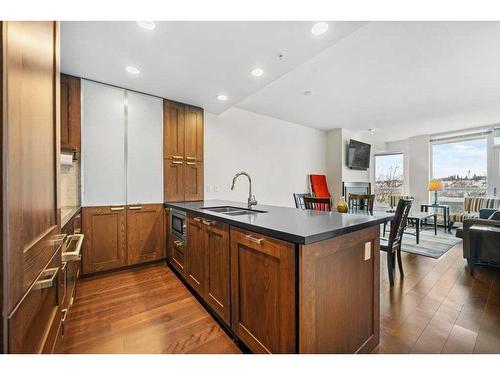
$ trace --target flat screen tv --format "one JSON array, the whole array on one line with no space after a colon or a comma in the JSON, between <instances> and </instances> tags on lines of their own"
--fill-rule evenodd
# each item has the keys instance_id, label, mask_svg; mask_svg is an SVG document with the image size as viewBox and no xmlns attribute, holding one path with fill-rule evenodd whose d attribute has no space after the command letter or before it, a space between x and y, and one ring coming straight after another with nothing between
<instances>
[{"instance_id":1,"label":"flat screen tv","mask_svg":"<svg viewBox=\"0 0 500 375\"><path fill-rule=\"evenodd\" d=\"M366 143L361 142L351 139L349 144L348 153L347 158L348 156L347 163L349 168L357 170L366 170L369 168L370 158L370 153L371 145Z\"/></svg>"}]
</instances>

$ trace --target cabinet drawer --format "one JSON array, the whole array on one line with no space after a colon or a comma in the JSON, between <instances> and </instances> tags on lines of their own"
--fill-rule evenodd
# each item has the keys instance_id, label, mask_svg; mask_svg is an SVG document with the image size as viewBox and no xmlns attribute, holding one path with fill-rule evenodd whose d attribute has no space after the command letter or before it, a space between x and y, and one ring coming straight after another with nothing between
<instances>
[{"instance_id":1,"label":"cabinet drawer","mask_svg":"<svg viewBox=\"0 0 500 375\"><path fill-rule=\"evenodd\" d=\"M170 243L171 252L172 256L171 258L171 262L174 267L179 272L183 275L185 275L186 269L186 247L185 242L175 237L176 236L171 236Z\"/></svg>"},{"instance_id":2,"label":"cabinet drawer","mask_svg":"<svg viewBox=\"0 0 500 375\"><path fill-rule=\"evenodd\" d=\"M61 320L61 303L63 283L61 277L60 269L61 259L61 249L59 248L47 265L29 289L20 302L8 318L8 329L9 331L8 346L9 353L48 353L52 352L56 338L57 331Z\"/></svg>"}]
</instances>

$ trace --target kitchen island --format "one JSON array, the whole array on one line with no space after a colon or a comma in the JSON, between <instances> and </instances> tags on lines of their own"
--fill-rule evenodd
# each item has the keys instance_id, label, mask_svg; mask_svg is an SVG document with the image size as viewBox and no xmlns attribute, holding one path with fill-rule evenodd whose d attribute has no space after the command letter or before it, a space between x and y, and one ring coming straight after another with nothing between
<instances>
[{"instance_id":1,"label":"kitchen island","mask_svg":"<svg viewBox=\"0 0 500 375\"><path fill-rule=\"evenodd\" d=\"M379 340L379 269L380 225L391 216L356 215L314 211L263 205L254 206L250 212L244 203L216 200L191 202L166 202L165 206L170 214L170 226L167 256L169 263L207 306L233 334L254 353L368 353L377 345ZM175 225L185 215L185 231Z\"/></svg>"}]
</instances>

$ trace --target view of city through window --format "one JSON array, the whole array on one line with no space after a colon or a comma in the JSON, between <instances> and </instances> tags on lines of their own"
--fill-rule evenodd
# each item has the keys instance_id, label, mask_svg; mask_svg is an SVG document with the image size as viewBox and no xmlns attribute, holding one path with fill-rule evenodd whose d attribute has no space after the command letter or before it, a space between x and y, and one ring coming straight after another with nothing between
<instances>
[{"instance_id":1,"label":"view of city through window","mask_svg":"<svg viewBox=\"0 0 500 375\"><path fill-rule=\"evenodd\" d=\"M487 141L486 138L467 140L449 143L437 144L432 144L432 156L433 178L443 181L443 191L439 192L439 200L442 202L462 202L464 197L469 196L485 196L487 191Z\"/></svg>"},{"instance_id":2,"label":"view of city through window","mask_svg":"<svg viewBox=\"0 0 500 375\"><path fill-rule=\"evenodd\" d=\"M404 158L403 154L389 154L385 155L375 155L375 186L376 204L387 205L389 204L389 196L394 195L403 195L404 167Z\"/></svg>"}]
</instances>

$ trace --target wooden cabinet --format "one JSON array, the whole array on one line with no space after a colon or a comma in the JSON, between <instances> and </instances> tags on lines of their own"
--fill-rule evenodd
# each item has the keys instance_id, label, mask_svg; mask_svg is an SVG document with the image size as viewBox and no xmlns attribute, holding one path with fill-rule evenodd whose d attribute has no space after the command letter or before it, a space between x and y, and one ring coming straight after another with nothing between
<instances>
[{"instance_id":1,"label":"wooden cabinet","mask_svg":"<svg viewBox=\"0 0 500 375\"><path fill-rule=\"evenodd\" d=\"M83 273L86 274L108 270L121 267L127 265L126 242L126 212L124 206L114 207L106 206L108 207L85 207L82 209L83 221L83 228L85 236L83 258Z\"/></svg>"},{"instance_id":2,"label":"wooden cabinet","mask_svg":"<svg viewBox=\"0 0 500 375\"><path fill-rule=\"evenodd\" d=\"M57 239L60 230L59 187L60 126L59 22L19 22L1 21L0 26L0 67L0 126L2 134L1 167L2 226L1 231L3 244L0 251L0 264L2 276L0 283L0 303L2 307L2 321L0 325L0 352L20 352L25 353L38 351L45 342L49 348L52 337L51 323L56 317L59 303L52 290L45 289L43 295L36 293L31 297L29 292L58 250ZM57 274L61 262L50 266L52 270L45 274L51 277ZM14 317L14 310L23 299L26 309Z\"/></svg>"},{"instance_id":3,"label":"wooden cabinet","mask_svg":"<svg viewBox=\"0 0 500 375\"><path fill-rule=\"evenodd\" d=\"M184 161L176 160L170 160L166 159L164 162L164 194L165 200L170 201L184 201L185 181L185 168Z\"/></svg>"},{"instance_id":4,"label":"wooden cabinet","mask_svg":"<svg viewBox=\"0 0 500 375\"><path fill-rule=\"evenodd\" d=\"M127 243L127 264L132 265L156 260L164 258L164 214L163 205L138 205L134 206L128 206L126 211Z\"/></svg>"},{"instance_id":5,"label":"wooden cabinet","mask_svg":"<svg viewBox=\"0 0 500 375\"><path fill-rule=\"evenodd\" d=\"M197 162L191 162L187 161L184 170L184 201L192 201L203 200L204 174L203 163Z\"/></svg>"},{"instance_id":6,"label":"wooden cabinet","mask_svg":"<svg viewBox=\"0 0 500 375\"><path fill-rule=\"evenodd\" d=\"M185 276L186 272L186 245L184 241L174 236L169 236L169 243L171 258L171 263L174 268L181 274Z\"/></svg>"},{"instance_id":7,"label":"wooden cabinet","mask_svg":"<svg viewBox=\"0 0 500 375\"><path fill-rule=\"evenodd\" d=\"M186 274L188 283L202 296L204 296L206 291L206 276L205 278L206 259L205 233L201 217L193 217L192 215L188 215L187 226L188 243L187 244L187 270Z\"/></svg>"},{"instance_id":8,"label":"wooden cabinet","mask_svg":"<svg viewBox=\"0 0 500 375\"><path fill-rule=\"evenodd\" d=\"M184 135L185 129L184 114L185 106L184 104L166 100L164 100L164 159L179 160L184 160Z\"/></svg>"},{"instance_id":9,"label":"wooden cabinet","mask_svg":"<svg viewBox=\"0 0 500 375\"><path fill-rule=\"evenodd\" d=\"M203 109L171 101L164 100L164 198L168 201L194 201L203 199L203 180L204 176L203 163Z\"/></svg>"},{"instance_id":10,"label":"wooden cabinet","mask_svg":"<svg viewBox=\"0 0 500 375\"><path fill-rule=\"evenodd\" d=\"M203 126L203 110L200 108L186 105L184 118L185 124L184 152L186 161L203 161L203 143L204 139L203 134L204 129Z\"/></svg>"},{"instance_id":11,"label":"wooden cabinet","mask_svg":"<svg viewBox=\"0 0 500 375\"><path fill-rule=\"evenodd\" d=\"M209 221L205 228L204 242L206 249L206 260L205 267L206 281L205 300L210 307L230 326L230 256L229 225L213 221Z\"/></svg>"},{"instance_id":12,"label":"wooden cabinet","mask_svg":"<svg viewBox=\"0 0 500 375\"><path fill-rule=\"evenodd\" d=\"M69 75L61 74L60 81L60 108L61 124L60 128L61 142L61 150L65 151L78 152L80 151L80 79Z\"/></svg>"},{"instance_id":13,"label":"wooden cabinet","mask_svg":"<svg viewBox=\"0 0 500 375\"><path fill-rule=\"evenodd\" d=\"M230 235L231 241L231 301L232 311L231 316L233 332L255 353L291 353L296 352L296 348L295 257L295 245L273 238L231 227Z\"/></svg>"}]
</instances>

